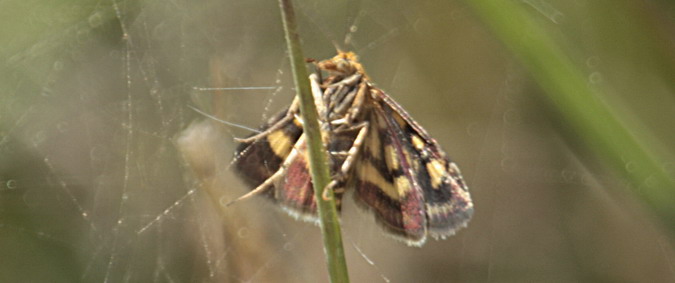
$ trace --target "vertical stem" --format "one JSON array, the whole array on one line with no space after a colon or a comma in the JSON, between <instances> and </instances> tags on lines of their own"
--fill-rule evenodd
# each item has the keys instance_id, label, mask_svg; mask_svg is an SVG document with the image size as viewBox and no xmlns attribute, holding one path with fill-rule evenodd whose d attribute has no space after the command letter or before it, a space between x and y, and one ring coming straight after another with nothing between
<instances>
[{"instance_id":1,"label":"vertical stem","mask_svg":"<svg viewBox=\"0 0 675 283\"><path fill-rule=\"evenodd\" d=\"M331 282L349 282L347 268L345 260L337 211L332 190L325 193L329 200L323 200L324 190L331 180L327 160L327 153L321 137L317 111L312 95L304 58L300 45L300 40L297 30L294 11L290 0L279 0L286 40L289 53L295 86L300 103L304 133L307 143L309 166L314 189L326 257Z\"/></svg>"}]
</instances>

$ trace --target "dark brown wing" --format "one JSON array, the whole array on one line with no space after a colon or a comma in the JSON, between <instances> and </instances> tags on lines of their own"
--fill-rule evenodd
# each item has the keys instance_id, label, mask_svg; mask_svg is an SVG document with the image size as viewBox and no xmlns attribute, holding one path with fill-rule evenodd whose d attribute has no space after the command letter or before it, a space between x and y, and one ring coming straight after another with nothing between
<instances>
[{"instance_id":1,"label":"dark brown wing","mask_svg":"<svg viewBox=\"0 0 675 283\"><path fill-rule=\"evenodd\" d=\"M274 197L290 215L308 221L317 221L316 211L317 207L310 175L307 157L307 150L304 137L300 137L282 166L285 166L285 176L275 183L275 190ZM347 156L339 153L345 153L352 147L357 131L346 131L344 132L331 134L327 150L333 154L330 155L331 173L334 177ZM334 189L335 201L338 211L341 209L341 202L344 191L344 183L339 183Z\"/></svg>"},{"instance_id":2,"label":"dark brown wing","mask_svg":"<svg viewBox=\"0 0 675 283\"><path fill-rule=\"evenodd\" d=\"M469 191L457 165L448 158L437 143L421 126L411 119L409 114L386 94L377 88L378 95L382 100L384 110L397 120L406 133L410 133L407 137L412 146L412 153L417 156L418 164L418 180L423 189L427 215L429 231L433 237L438 238L454 235L457 230L466 226L473 215L473 205Z\"/></svg>"},{"instance_id":3,"label":"dark brown wing","mask_svg":"<svg viewBox=\"0 0 675 283\"><path fill-rule=\"evenodd\" d=\"M408 143L402 138L405 134L392 117L387 117L382 108L375 105L367 110L365 114L370 123L369 135L364 142L361 157L355 167L355 175L353 179L355 190L354 196L357 203L371 210L375 213L377 221L391 234L402 239L410 245L420 246L426 241L427 223L422 189L418 183L413 166L414 160Z\"/></svg>"},{"instance_id":4,"label":"dark brown wing","mask_svg":"<svg viewBox=\"0 0 675 283\"><path fill-rule=\"evenodd\" d=\"M281 206L285 211L295 218L313 222L317 221L316 211L317 205L314 197L314 193L309 170L306 152L306 145L304 137L300 137L289 155L284 162L284 174L274 185L274 198Z\"/></svg>"},{"instance_id":5,"label":"dark brown wing","mask_svg":"<svg viewBox=\"0 0 675 283\"><path fill-rule=\"evenodd\" d=\"M303 131L301 124L296 118L288 116L286 110L273 117L265 124L260 127L261 132L274 128L276 129L248 143L241 142L236 151L234 165L236 172L250 185L252 189L256 188L272 177L276 173L280 171L281 175L272 182L273 189L265 191L266 195L277 202L284 210L294 217L308 221L316 221L316 206L310 176L305 157L305 143L302 137Z\"/></svg>"},{"instance_id":6,"label":"dark brown wing","mask_svg":"<svg viewBox=\"0 0 675 283\"><path fill-rule=\"evenodd\" d=\"M294 145L303 133L302 127L292 119L286 119L288 110L284 110L273 117L258 129L262 132L276 125L278 129L267 135L248 143L240 143L235 151L235 158L233 162L235 170L244 180L249 185L253 188L257 187L279 170L284 161L290 153Z\"/></svg>"},{"instance_id":7,"label":"dark brown wing","mask_svg":"<svg viewBox=\"0 0 675 283\"><path fill-rule=\"evenodd\" d=\"M296 118L288 119L285 110L260 128L261 132L271 128L277 129L250 143L242 143L237 147L234 165L236 170L252 188L258 187L277 172L281 172L281 176L273 181L274 189L266 191L268 196L275 200L283 209L293 217L307 221L316 221L316 205L307 158L306 146L303 136L303 130L300 122ZM353 142L355 132L347 132L331 136L331 141L328 146L330 151L339 152L348 150ZM332 171L334 175L344 160L343 156L331 156ZM339 210L344 191L338 188L335 192L336 204Z\"/></svg>"},{"instance_id":8,"label":"dark brown wing","mask_svg":"<svg viewBox=\"0 0 675 283\"><path fill-rule=\"evenodd\" d=\"M465 226L473 212L473 205L467 188L456 165L448 159L435 141L395 102L380 90L373 87L372 92L376 100L372 109L369 113L371 124L371 133L364 145L362 158L358 167L356 191L355 196L359 202L364 203L376 212L378 221L389 231L401 237L411 245L420 245L424 243L427 232L434 237L441 238L454 234L457 229Z\"/></svg>"}]
</instances>

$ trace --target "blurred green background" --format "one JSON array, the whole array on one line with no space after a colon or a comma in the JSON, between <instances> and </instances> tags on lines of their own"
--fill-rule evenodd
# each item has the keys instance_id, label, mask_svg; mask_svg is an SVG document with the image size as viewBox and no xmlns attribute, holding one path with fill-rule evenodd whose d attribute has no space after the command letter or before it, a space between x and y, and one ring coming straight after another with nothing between
<instances>
[{"instance_id":1,"label":"blurred green background","mask_svg":"<svg viewBox=\"0 0 675 283\"><path fill-rule=\"evenodd\" d=\"M358 53L369 75L435 137L461 169L471 189L476 211L470 226L445 241L430 241L420 250L383 237L371 216L347 202L342 213L347 257L352 282L596 282L675 282L674 224L675 204L675 3L671 1L601 0L481 1L295 1L305 56L318 59L334 56L336 43ZM319 231L313 225L294 221L260 196L221 210L218 205L245 193L246 189L227 169L235 144L232 139L249 133L214 123L189 108L193 106L231 122L253 127L289 103L293 95L277 1L201 1L3 1L0 5L0 245L0 282L322 282L327 279ZM268 87L261 90L207 88Z\"/></svg>"}]
</instances>

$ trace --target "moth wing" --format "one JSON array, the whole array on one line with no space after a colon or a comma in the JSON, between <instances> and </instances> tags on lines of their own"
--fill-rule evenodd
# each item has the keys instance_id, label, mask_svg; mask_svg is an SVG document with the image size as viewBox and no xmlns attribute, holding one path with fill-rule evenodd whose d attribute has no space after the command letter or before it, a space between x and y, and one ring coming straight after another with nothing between
<instances>
[{"instance_id":1,"label":"moth wing","mask_svg":"<svg viewBox=\"0 0 675 283\"><path fill-rule=\"evenodd\" d=\"M273 117L258 129L263 132L273 127L277 129L266 135L256 139L251 142L243 142L239 144L235 151L235 157L233 164L236 173L241 176L246 183L253 188L257 187L279 170L282 164L290 153L294 145L303 133L302 125L295 119L286 119L288 108ZM252 134L249 138L258 134Z\"/></svg>"},{"instance_id":2,"label":"moth wing","mask_svg":"<svg viewBox=\"0 0 675 283\"><path fill-rule=\"evenodd\" d=\"M241 143L236 151L236 158L234 165L236 170L253 189L262 184L280 170L282 175L272 183L273 189L266 191L266 195L279 204L287 213L296 218L311 222L317 221L316 203L308 165L306 145L301 124L296 118L285 120L286 112L285 110L260 128L261 132L274 127L273 131L249 143ZM336 203L340 210L342 191L335 193Z\"/></svg>"},{"instance_id":3,"label":"moth wing","mask_svg":"<svg viewBox=\"0 0 675 283\"><path fill-rule=\"evenodd\" d=\"M382 91L376 90L377 95L383 103L381 105L385 115L392 118L400 128L401 137L406 146L402 148L413 157L413 167L414 175L423 192L428 229L430 234L436 238L443 238L454 234L459 229L467 225L473 214L473 205L469 191L457 165L448 158L434 139L418 124L414 121L406 111Z\"/></svg>"},{"instance_id":4,"label":"moth wing","mask_svg":"<svg viewBox=\"0 0 675 283\"><path fill-rule=\"evenodd\" d=\"M284 165L285 171L284 177L275 184L275 198L289 214L297 218L309 221L317 221L317 206L312 185L307 152L307 146L303 135L297 142ZM330 163L331 174L335 175L342 165L346 157L340 154L348 151L353 145L357 131L346 131L341 133L337 133L331 136L331 140L327 146L328 150L332 153L329 161ZM345 184L339 181L337 185L333 188L335 201L338 211L340 211Z\"/></svg>"},{"instance_id":5,"label":"moth wing","mask_svg":"<svg viewBox=\"0 0 675 283\"><path fill-rule=\"evenodd\" d=\"M358 160L354 171L353 186L355 190L354 196L356 203L374 212L378 223L382 225L387 231L411 245L420 246L426 241L427 225L422 188L417 182L415 174L411 164L414 160L408 145L401 138L404 134L402 128L394 121L384 113L384 109L377 107L371 107L365 114L370 122L370 128L362 149L361 156Z\"/></svg>"},{"instance_id":6,"label":"moth wing","mask_svg":"<svg viewBox=\"0 0 675 283\"><path fill-rule=\"evenodd\" d=\"M274 198L278 203L287 213L296 218L311 222L317 221L317 214L316 210L317 206L314 194L311 177L308 164L306 144L304 136L301 136L293 148L292 151L284 162L282 170L286 170L283 175L274 185Z\"/></svg>"},{"instance_id":7,"label":"moth wing","mask_svg":"<svg viewBox=\"0 0 675 283\"><path fill-rule=\"evenodd\" d=\"M274 130L248 143L242 142L235 151L234 169L246 182L252 188L256 188L262 184L280 170L282 170L280 177L272 183L273 188L266 190L265 194L276 202L288 213L294 217L308 221L316 221L316 205L309 171L306 159L306 147L303 136L303 129L300 122L295 118L289 119L286 110L273 117L265 124L260 127L261 133L273 128Z\"/></svg>"}]
</instances>

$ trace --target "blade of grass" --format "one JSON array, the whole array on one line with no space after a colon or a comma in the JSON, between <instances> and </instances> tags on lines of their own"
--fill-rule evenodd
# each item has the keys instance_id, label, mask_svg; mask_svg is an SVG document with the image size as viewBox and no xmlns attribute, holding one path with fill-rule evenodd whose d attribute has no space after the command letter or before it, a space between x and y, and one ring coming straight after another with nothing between
<instances>
[{"instance_id":1,"label":"blade of grass","mask_svg":"<svg viewBox=\"0 0 675 283\"><path fill-rule=\"evenodd\" d=\"M286 40L290 58L292 71L297 94L300 102L304 133L307 143L310 172L312 179L323 238L325 253L331 282L349 282L348 273L344 254L339 221L332 189L324 193L328 196L327 200L323 200L324 191L331 180L327 160L327 152L322 140L316 107L312 95L304 58L301 49L300 40L297 30L294 11L291 0L279 0Z\"/></svg>"},{"instance_id":2,"label":"blade of grass","mask_svg":"<svg viewBox=\"0 0 675 283\"><path fill-rule=\"evenodd\" d=\"M668 228L675 231L675 205L675 181L646 149L645 145L625 127L606 105L601 102L597 90L590 87L583 73L559 47L539 23L534 20L526 10L522 1L502 0L465 0L491 29L516 56L539 84L567 122L583 141L587 147L597 154L604 162L618 170L634 184L635 192L664 222Z\"/></svg>"}]
</instances>

